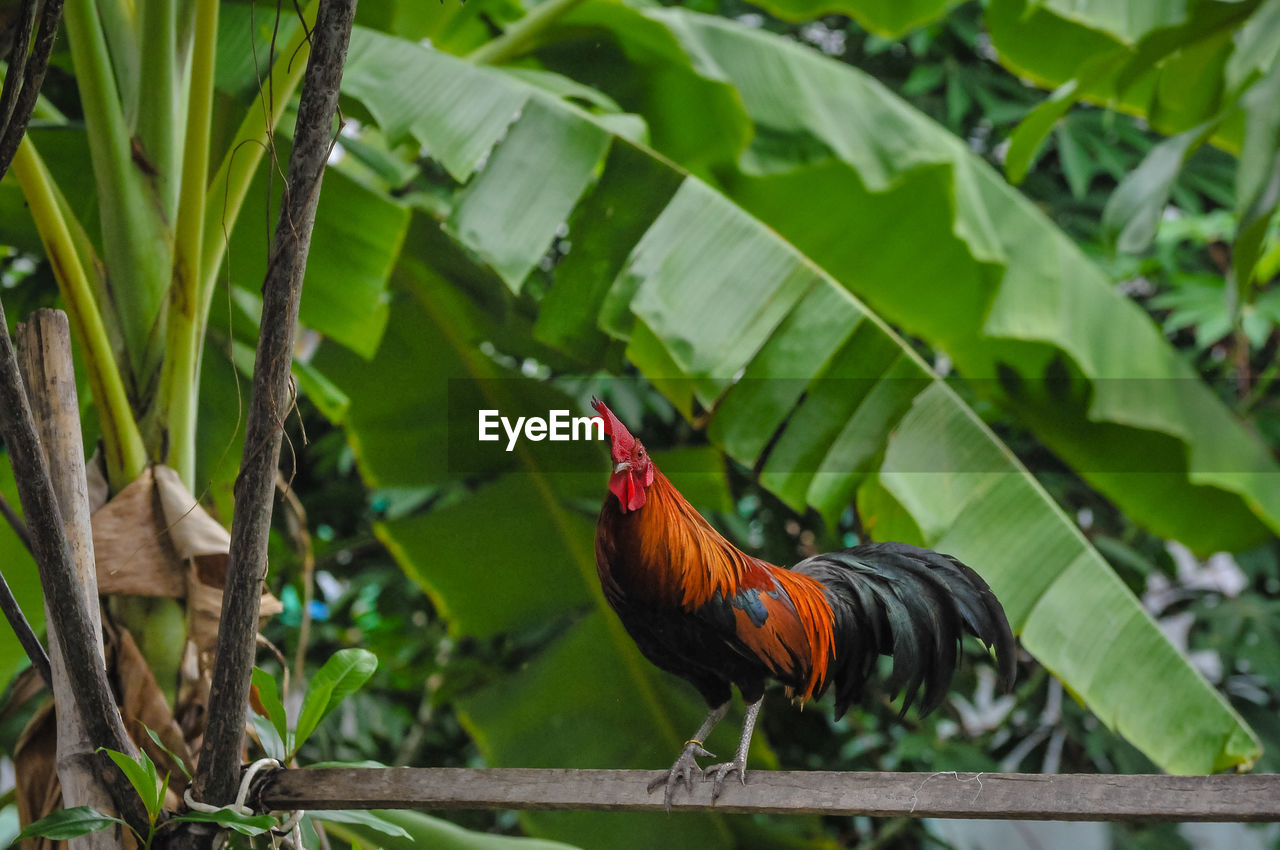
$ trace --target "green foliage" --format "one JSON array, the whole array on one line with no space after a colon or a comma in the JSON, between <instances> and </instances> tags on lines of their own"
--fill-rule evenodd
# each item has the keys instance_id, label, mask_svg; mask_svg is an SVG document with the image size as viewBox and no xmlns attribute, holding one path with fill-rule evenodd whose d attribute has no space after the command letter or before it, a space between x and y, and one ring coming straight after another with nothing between
<instances>
[{"instance_id":1,"label":"green foliage","mask_svg":"<svg viewBox=\"0 0 1280 850\"><path fill-rule=\"evenodd\" d=\"M546 301L539 319L552 327L599 328L627 342L627 356L643 373L668 377L663 390L689 416L697 405L712 410L710 435L738 460L755 465L770 444L760 480L798 510L809 504L833 523L867 476L911 517L918 539L981 565L1029 647L1093 706L1172 770L1206 770L1252 757L1255 746L1243 728L1217 753L1190 746L1198 733L1172 742L1168 730L1232 713L1166 646L1151 623L1105 568L1046 501L1004 474L1008 459L912 355L839 286L719 195L690 176L648 224L615 234L606 218L575 218L569 227L575 241L596 245L624 237L629 248L609 252L621 265L590 264L591 275L614 278L609 288L580 286L569 259L551 270L551 291L591 292L593 297ZM896 155L859 153L855 135L818 135L828 124L805 123L817 106L797 106L760 82L769 59L787 68L786 80L811 80L801 91L832 91L837 70L757 34L695 16L666 12L652 16L733 80L739 57L753 56L753 89L742 93L761 124L780 130L791 121L867 172L926 158L930 143L971 183L999 185L935 135L865 83L868 100L829 112L881 113L895 128ZM522 91L522 83L453 63L448 58L361 33L353 45L347 80L375 114L395 114L425 147L446 159L477 119L470 104L496 98L489 90ZM579 604L561 582L541 582L495 606L463 571L453 582L439 562L467 564L470 540L449 530L474 527L542 500L509 484L485 489L463 503L387 529L387 541L420 576L429 574L412 552L431 552L437 603L456 623L483 634L544 620L556 604ZM525 120L543 126L551 109L598 137L590 118L525 88L527 98L505 140L492 151L484 167L503 170L506 189L524 197L546 192L543 173L503 166L509 158L526 159L533 137L520 134ZM459 87L438 102L459 104L428 121L380 98L391 73L430 73ZM629 178L610 179L614 167L651 173L654 186L671 167L658 160L645 162L616 137L592 196L593 206L618 207ZM1185 715L1156 716L1144 694L1179 668L1204 699L1184 702ZM1070 613L1086 595L1091 605L1118 606L1106 619L1117 626L1088 649L1062 638L1074 630ZM1009 195L1010 212L997 228L961 232L972 243L1009 231L1006 250L1032 253L1036 231L1016 223L1035 220ZM504 217L473 218L468 247L499 268L510 267L510 254L487 255L482 248L510 228ZM1125 636L1165 659L1143 656L1142 673L1109 652ZM490 551L500 561L514 560L532 537L528 530L510 538L520 549ZM990 219L1002 197L979 188L972 196ZM806 218L793 237L800 245L812 245L815 218ZM1149 349L1180 370L1181 364L1148 332ZM1031 580L1025 554L1034 546L1037 571ZM860 251L860 281L873 274ZM1116 314L1141 329L1137 312ZM434 102L420 106L418 116L442 108ZM587 555L584 581L582 592L593 582ZM376 443L367 431L359 439L366 450ZM441 540L458 541L439 558ZM464 190L457 203L466 207L473 197ZM1099 287L1097 298L1111 300L1109 290ZM580 192L571 180L560 192ZM1010 536L992 536L996 524ZM525 511L534 526L547 524ZM1205 394L1206 412L1217 403ZM519 264L532 269L536 255ZM552 681L549 665L540 678Z\"/></svg>"},{"instance_id":2,"label":"green foliage","mask_svg":"<svg viewBox=\"0 0 1280 850\"><path fill-rule=\"evenodd\" d=\"M79 806L68 809L59 810L30 824L15 836L15 842L30 838L43 837L57 841L61 841L98 831L116 824L125 825L121 819L107 815L89 806Z\"/></svg>"},{"instance_id":3,"label":"green foliage","mask_svg":"<svg viewBox=\"0 0 1280 850\"><path fill-rule=\"evenodd\" d=\"M567 850L571 846L559 842L520 838L467 831L445 821L412 811L346 812L342 811L313 812L313 818L342 825L337 831L339 835L374 844L388 850L396 850L428 846L446 847L458 850Z\"/></svg>"},{"instance_id":4,"label":"green foliage","mask_svg":"<svg viewBox=\"0 0 1280 850\"><path fill-rule=\"evenodd\" d=\"M277 819L270 814L248 815L229 809L221 809L213 812L192 811L173 816L167 823L197 822L214 823L245 836L260 835L279 825Z\"/></svg>"},{"instance_id":5,"label":"green foliage","mask_svg":"<svg viewBox=\"0 0 1280 850\"><path fill-rule=\"evenodd\" d=\"M372 676L378 665L377 656L362 648L349 648L333 653L307 685L295 729L289 726L276 679L261 668L254 668L252 678L260 702L267 713L268 730L274 737L262 738L270 755L283 763L290 762L315 731L319 724L345 700L357 692Z\"/></svg>"},{"instance_id":6,"label":"green foliage","mask_svg":"<svg viewBox=\"0 0 1280 850\"><path fill-rule=\"evenodd\" d=\"M1280 430L1274 387L1280 241L1275 230L1280 1L1170 4L1005 0L987 3L771 0L762 7L702 0L682 9L607 0L539 4L364 2L343 88L348 125L324 187L302 307L306 343L294 368L303 397L291 483L308 507L320 578L308 657L330 661L313 675L294 734L275 677L256 670L259 738L273 756L460 765L651 767L667 762L699 717L686 690L645 664L600 599L589 542L605 464L598 447L546 443L487 453L473 439L477 406L527 413L580 408L591 393L605 393L697 505L749 551L782 563L867 536L925 542L969 560L992 581L1036 659L1013 697L994 696L982 673L963 673L947 712L920 722L876 701L838 722L770 700L752 765L926 769L1208 770L1248 762L1266 741L1259 767L1274 770L1280 688L1274 663L1276 493L1267 480ZM191 71L214 88L211 170L232 179L208 184L200 284L214 304L201 371L200 438L192 447L195 488L230 516L243 378L251 372L258 287L278 185L251 144L228 166L236 129L264 120L257 81L271 73L276 112L287 116L302 28L257 4L220 4L216 62ZM88 131L75 92L51 88L50 126L32 135L56 188L74 186L94 161L95 185L62 201L122 370L143 381L155 366L155 340L140 335L169 291L171 218L109 212L153 191L114 154L110 96L141 105L140 81L165 64L110 30L104 55L77 34L76 75L114 71L116 91L90 91ZM805 843L821 832L812 818L766 827L733 819L458 814L467 826L567 838L589 846ZM414 813L340 813L319 828L348 843L550 846L472 832ZM1203 552L1263 547L1239 561L1251 585L1237 593L1186 584L1161 534ZM298 557L275 540L270 580L286 606L272 640L287 645L303 615ZM41 243L13 180L0 184L1 240L30 252ZM0 282L7 305L49 301L47 268ZM148 118L132 131L170 172L173 137ZM133 263L122 233L157 230L164 250ZM1216 653L1222 671L1206 683L1180 650ZM1154 628L1190 612L1189 642L1173 645ZM889 840L890 834L854 823L842 841ZM996 63L1055 90L1047 100ZM1177 585L1176 602L1153 602L1161 581ZM160 786L142 760L121 768ZM271 825L220 814L250 834ZM330 654L355 643L373 656Z\"/></svg>"},{"instance_id":7,"label":"green foliage","mask_svg":"<svg viewBox=\"0 0 1280 850\"><path fill-rule=\"evenodd\" d=\"M124 753L100 747L99 752L105 753L126 777L140 798L153 826L163 808L164 793L169 783L166 775L162 789L155 764L144 751L139 751L136 759Z\"/></svg>"},{"instance_id":8,"label":"green foliage","mask_svg":"<svg viewBox=\"0 0 1280 850\"><path fill-rule=\"evenodd\" d=\"M1139 167L1126 176L1110 199L1103 216L1104 234L1115 241L1117 249L1129 253L1139 253L1147 249L1154 241L1160 219L1169 200L1176 177L1191 153L1204 142L1212 126L1205 124L1171 137L1154 148Z\"/></svg>"},{"instance_id":9,"label":"green foliage","mask_svg":"<svg viewBox=\"0 0 1280 850\"><path fill-rule=\"evenodd\" d=\"M343 700L360 689L373 673L377 666L377 658L365 649L352 648L336 652L321 668L309 683L304 697L295 735L295 748L305 742L321 721L331 713Z\"/></svg>"},{"instance_id":10,"label":"green foliage","mask_svg":"<svg viewBox=\"0 0 1280 850\"><path fill-rule=\"evenodd\" d=\"M289 727L275 677L263 669L255 667L252 673L252 683L257 692L258 700L267 712L266 720L269 725L265 729L259 721L263 719L256 715L252 719L259 734L260 741L269 756L283 762L287 762L289 754L296 751L293 731Z\"/></svg>"}]
</instances>

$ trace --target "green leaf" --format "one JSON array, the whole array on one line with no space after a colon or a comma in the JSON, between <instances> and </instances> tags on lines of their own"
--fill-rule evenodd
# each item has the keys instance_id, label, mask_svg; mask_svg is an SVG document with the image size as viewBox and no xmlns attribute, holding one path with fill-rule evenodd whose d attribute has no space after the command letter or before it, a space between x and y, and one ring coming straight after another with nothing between
<instances>
[{"instance_id":1,"label":"green leaf","mask_svg":"<svg viewBox=\"0 0 1280 850\"><path fill-rule=\"evenodd\" d=\"M881 37L895 40L915 29L943 18L960 0L766 0L760 6L772 14L785 20L796 21L812 20L828 14L844 14L854 18L860 26Z\"/></svg>"},{"instance_id":2,"label":"green leaf","mask_svg":"<svg viewBox=\"0 0 1280 850\"><path fill-rule=\"evenodd\" d=\"M1178 174L1189 156L1205 141L1215 125L1208 123L1165 140L1154 147L1141 164L1122 181L1108 201L1102 217L1103 231L1118 250L1127 253L1141 253L1151 245Z\"/></svg>"},{"instance_id":3,"label":"green leaf","mask_svg":"<svg viewBox=\"0 0 1280 850\"><path fill-rule=\"evenodd\" d=\"M395 838L409 838L413 837L404 827L372 811L358 810L327 810L311 812L309 816L315 820L351 824L359 824L367 827L383 835Z\"/></svg>"},{"instance_id":4,"label":"green leaf","mask_svg":"<svg viewBox=\"0 0 1280 850\"><path fill-rule=\"evenodd\" d=\"M221 809L214 812L202 812L190 811L172 817L169 822L200 822L215 823L243 835L251 836L265 833L277 825L277 820L270 814L244 815L229 809Z\"/></svg>"},{"instance_id":5,"label":"green leaf","mask_svg":"<svg viewBox=\"0 0 1280 850\"><path fill-rule=\"evenodd\" d=\"M1264 0L1257 10L1235 35L1235 49L1228 61L1225 70L1228 91L1240 91L1256 74L1266 74L1280 57L1280 0Z\"/></svg>"},{"instance_id":6,"label":"green leaf","mask_svg":"<svg viewBox=\"0 0 1280 850\"><path fill-rule=\"evenodd\" d=\"M363 813L377 820L377 824L362 821L344 820L329 817L333 812L312 812L309 816L322 820L341 823L340 834L347 834L371 846L377 846L389 850L415 850L422 847L437 847L452 850L570 850L571 845L558 842L470 831L448 821L415 811L375 811ZM389 833L388 827L403 830L404 835Z\"/></svg>"},{"instance_id":7,"label":"green leaf","mask_svg":"<svg viewBox=\"0 0 1280 850\"><path fill-rule=\"evenodd\" d=\"M495 27L503 28L520 17L526 8L516 0L478 0L461 4L425 4L412 0L391 0L358 7L356 23L413 41L428 41L438 49L458 55L464 55L492 38Z\"/></svg>"},{"instance_id":8,"label":"green leaf","mask_svg":"<svg viewBox=\"0 0 1280 850\"><path fill-rule=\"evenodd\" d=\"M153 742L167 755L171 758L174 763L190 782L193 778L186 765L181 758L180 758L167 747L156 732L149 727L143 726L144 729ZM163 800L163 793L161 797Z\"/></svg>"},{"instance_id":9,"label":"green leaf","mask_svg":"<svg viewBox=\"0 0 1280 850\"><path fill-rule=\"evenodd\" d=\"M407 233L409 214L405 206L362 184L339 169L328 170L318 207L299 311L299 322L368 358L380 341L388 314L387 286L392 264ZM275 222L282 192L280 180L271 181L270 205L266 203L269 181L264 168L251 185L248 198L258 199L264 209L240 217L231 237L228 264L233 285L254 292L260 292L262 271L266 267L269 244L262 229L263 216ZM279 156L286 157L289 145L278 138Z\"/></svg>"},{"instance_id":10,"label":"green leaf","mask_svg":"<svg viewBox=\"0 0 1280 850\"><path fill-rule=\"evenodd\" d=\"M292 753L302 746L322 720L346 698L360 689L377 668L377 658L367 650L356 648L347 648L334 653L314 676L308 686L299 715Z\"/></svg>"},{"instance_id":11,"label":"green leaf","mask_svg":"<svg viewBox=\"0 0 1280 850\"><path fill-rule=\"evenodd\" d=\"M154 820L162 810L163 800L160 795L159 782L156 767L144 751L140 751L136 760L123 753L106 748L99 748L98 752L105 752L125 776L136 791L150 817Z\"/></svg>"},{"instance_id":12,"label":"green leaf","mask_svg":"<svg viewBox=\"0 0 1280 850\"><path fill-rule=\"evenodd\" d=\"M29 838L42 837L57 841L61 841L98 831L116 824L125 825L123 820L103 813L90 806L79 806L69 809L61 809L30 824L15 836L15 844Z\"/></svg>"},{"instance_id":13,"label":"green leaf","mask_svg":"<svg viewBox=\"0 0 1280 850\"><path fill-rule=\"evenodd\" d=\"M977 391L1013 410L1041 439L1140 524L1204 553L1257 545L1280 530L1280 491L1262 484L1252 471L1277 468L1265 449L1197 377L1137 305L1115 291L1107 277L1043 213L974 157L965 145L860 72L762 32L672 10L650 13L666 21L700 63L734 86L754 123L774 136L809 139L807 150L829 150L825 159L773 157L764 171L746 156L738 173L722 170L717 179L733 201L775 230L892 323L946 351ZM1080 388L1093 392L1066 406L1047 391L1045 375L1054 361L1070 364ZM1015 369L1031 391L1014 399L996 378L1004 367ZM625 314L615 304L600 321L616 333L626 333ZM635 281L619 281L609 298L624 303ZM1212 510L1216 523L1199 521ZM1150 475L1128 474L1139 467Z\"/></svg>"},{"instance_id":14,"label":"green leaf","mask_svg":"<svg viewBox=\"0 0 1280 850\"><path fill-rule=\"evenodd\" d=\"M1125 55L1121 50L1100 56L1083 68L1080 74L1058 87L1052 94L1021 121L1010 138L1010 145L1005 158L1005 172L1009 181L1016 185L1023 181L1043 142L1055 125L1085 93L1096 82L1115 70Z\"/></svg>"},{"instance_id":15,"label":"green leaf","mask_svg":"<svg viewBox=\"0 0 1280 850\"><path fill-rule=\"evenodd\" d=\"M1242 304L1249 300L1250 290L1269 225L1280 201L1280 61L1266 75L1256 82L1241 98L1241 105L1245 112L1245 133L1236 176L1237 211L1240 221L1232 258L1232 271L1236 288L1236 304Z\"/></svg>"},{"instance_id":16,"label":"green leaf","mask_svg":"<svg viewBox=\"0 0 1280 850\"><path fill-rule=\"evenodd\" d=\"M285 742L268 719L255 714L250 714L249 720L257 734L259 742L266 755L283 763L288 759L290 751L286 748Z\"/></svg>"},{"instance_id":17,"label":"green leaf","mask_svg":"<svg viewBox=\"0 0 1280 850\"><path fill-rule=\"evenodd\" d=\"M570 215L573 205L594 174L607 146L608 135L605 131L583 132L580 120L543 104L539 99L529 99L520 110L506 138L496 146L458 199L446 227L462 244L485 257L513 291L518 291L529 272L536 266L541 250L550 244ZM536 156L542 145L552 146L559 152L553 161ZM513 197L510 189L519 184L523 194ZM530 174L537 174L538 180L519 179Z\"/></svg>"},{"instance_id":18,"label":"green leaf","mask_svg":"<svg viewBox=\"0 0 1280 850\"><path fill-rule=\"evenodd\" d=\"M1157 130L1173 135L1195 127L1228 108L1238 93L1241 60L1235 60L1231 38L1234 31L1249 21L1257 6L1256 2L1230 3L1207 2L1151 3L1140 0L1097 0L1049 2L1034 0L992 0L983 16L1002 65L1050 90L1078 76L1080 68L1100 56L1120 51L1128 55L1120 71L1085 94L1086 101L1145 116ZM1216 130L1215 142L1233 151L1239 143L1239 127L1230 121Z\"/></svg>"},{"instance_id":19,"label":"green leaf","mask_svg":"<svg viewBox=\"0 0 1280 850\"><path fill-rule=\"evenodd\" d=\"M475 542L469 530L484 528L492 517L504 517L504 533L487 541L485 559L493 563L519 563L535 540L542 555L548 559L585 566L586 546L573 547L572 543L589 539L594 525L591 517L565 511L546 489L547 485L527 475L517 475L479 490L465 500L419 516L376 525L375 530L412 578L428 592L455 629L463 634L489 637L509 630L533 627L568 609L592 603L585 582L566 585L560 582L530 583L518 593L475 594L471 589L476 576L468 571L438 569L436 563L464 564L472 560ZM431 551L429 559L421 555Z\"/></svg>"},{"instance_id":20,"label":"green leaf","mask_svg":"<svg viewBox=\"0 0 1280 850\"><path fill-rule=\"evenodd\" d=\"M215 86L217 90L245 103L258 94L258 85L269 70L268 61L274 41L281 45L286 44L295 32L300 22L296 16L278 15L254 4L226 4L219 13L217 59L215 66Z\"/></svg>"},{"instance_id":21,"label":"green leaf","mask_svg":"<svg viewBox=\"0 0 1280 850\"><path fill-rule=\"evenodd\" d=\"M292 374L303 394L307 396L322 414L332 422L342 422L349 405L349 398L311 364L295 356L291 368ZM241 318L253 329L252 341L232 340L232 358L240 372L247 377L252 376L256 355L256 336L261 317L262 299L260 295L237 286L232 286L231 299L240 312L231 324L242 329Z\"/></svg>"},{"instance_id":22,"label":"green leaf","mask_svg":"<svg viewBox=\"0 0 1280 850\"><path fill-rule=\"evenodd\" d=\"M278 683L274 677L260 668L254 667L252 673L252 683L257 689L259 700L267 712L267 720L283 745L286 753L291 753L296 749L293 744L292 735L289 731L285 709L281 700Z\"/></svg>"}]
</instances>

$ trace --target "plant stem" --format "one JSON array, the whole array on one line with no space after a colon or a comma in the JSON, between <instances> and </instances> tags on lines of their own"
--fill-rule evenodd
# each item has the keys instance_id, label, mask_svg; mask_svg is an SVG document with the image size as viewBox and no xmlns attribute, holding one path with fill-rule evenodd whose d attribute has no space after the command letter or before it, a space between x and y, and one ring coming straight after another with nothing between
<instances>
[{"instance_id":1,"label":"plant stem","mask_svg":"<svg viewBox=\"0 0 1280 850\"><path fill-rule=\"evenodd\" d=\"M496 65L505 63L525 52L538 36L559 18L579 4L582 0L544 0L523 17L516 21L500 36L480 46L465 57L474 63Z\"/></svg>"},{"instance_id":2,"label":"plant stem","mask_svg":"<svg viewBox=\"0 0 1280 850\"><path fill-rule=\"evenodd\" d=\"M0 574L0 609L34 668L44 682L47 688L52 688L52 677L49 657L22 611L6 580Z\"/></svg>"},{"instance_id":3,"label":"plant stem","mask_svg":"<svg viewBox=\"0 0 1280 850\"><path fill-rule=\"evenodd\" d=\"M219 0L198 0L191 73L187 128L183 158L181 196L176 229L173 279L170 287L166 355L162 371L158 413L167 428L169 448L166 463L176 470L188 489L195 491L195 447L198 394L198 352L203 330L200 317L199 281L206 211L209 162Z\"/></svg>"},{"instance_id":4,"label":"plant stem","mask_svg":"<svg viewBox=\"0 0 1280 850\"><path fill-rule=\"evenodd\" d=\"M205 213L200 272L197 280L198 324L202 344L213 294L227 247L226 242L242 207L253 178L270 144L269 131L274 130L302 76L309 48L305 42L305 35L300 28L279 53L264 84L263 96L271 99L249 108L210 184ZM318 0L311 0L303 7L303 17L310 27L315 20Z\"/></svg>"},{"instance_id":5,"label":"plant stem","mask_svg":"<svg viewBox=\"0 0 1280 850\"><path fill-rule=\"evenodd\" d=\"M138 11L134 0L96 0L95 7L111 60L115 84L121 102L124 119L127 126L136 126L139 106L140 66L137 19Z\"/></svg>"},{"instance_id":6,"label":"plant stem","mask_svg":"<svg viewBox=\"0 0 1280 850\"><path fill-rule=\"evenodd\" d=\"M92 294L92 289L57 201L51 177L29 139L24 139L13 161L13 170L28 204L66 305L78 341L85 351L91 389L99 415L109 479L113 492L117 492L139 475L147 463L147 457L101 315Z\"/></svg>"},{"instance_id":7,"label":"plant stem","mask_svg":"<svg viewBox=\"0 0 1280 850\"><path fill-rule=\"evenodd\" d=\"M4 518L27 551L31 552L31 545L29 533L24 522L2 494L0 494L0 517Z\"/></svg>"},{"instance_id":8,"label":"plant stem","mask_svg":"<svg viewBox=\"0 0 1280 850\"><path fill-rule=\"evenodd\" d=\"M138 146L154 171L154 189L164 219L171 222L177 218L183 159L180 131L184 123L187 98L180 85L186 77L177 41L177 0L143 0L140 4L140 56L139 103L136 135ZM205 34L208 39L216 39L216 29Z\"/></svg>"},{"instance_id":9,"label":"plant stem","mask_svg":"<svg viewBox=\"0 0 1280 850\"><path fill-rule=\"evenodd\" d=\"M140 414L147 408L163 347L163 308L172 268L172 234L162 215L152 178L163 179L149 160L149 152L135 146L116 85L112 62L93 0L68 0L66 7L66 29L84 113L102 222L103 252L107 268L118 286L113 290L129 360L131 398Z\"/></svg>"},{"instance_id":10,"label":"plant stem","mask_svg":"<svg viewBox=\"0 0 1280 850\"><path fill-rule=\"evenodd\" d=\"M235 794L256 636L283 422L289 408L292 356L302 284L324 170L332 148L333 121L357 0L324 0L311 35L312 48L299 105L294 144L263 290L263 310L243 457L237 485L231 544L208 708L208 720L195 783L195 796L220 805L230 801Z\"/></svg>"}]
</instances>

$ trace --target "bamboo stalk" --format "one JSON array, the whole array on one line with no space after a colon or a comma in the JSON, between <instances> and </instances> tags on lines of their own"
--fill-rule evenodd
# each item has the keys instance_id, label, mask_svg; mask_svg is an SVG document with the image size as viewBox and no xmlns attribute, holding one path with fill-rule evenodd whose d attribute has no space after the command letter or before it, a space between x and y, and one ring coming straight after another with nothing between
<instances>
[{"instance_id":1,"label":"bamboo stalk","mask_svg":"<svg viewBox=\"0 0 1280 850\"><path fill-rule=\"evenodd\" d=\"M65 313L42 308L18 327L16 335L24 378L73 562L74 578L84 592L91 636L95 639L92 652L100 664L103 654L93 542L69 324ZM51 654L51 673L57 724L57 768L65 808L86 805L105 811L112 807L112 797L94 766L96 745L90 737L76 704L75 691L79 684L64 660L56 618L47 610L46 617ZM119 828L70 839L72 849L118 847Z\"/></svg>"},{"instance_id":2,"label":"bamboo stalk","mask_svg":"<svg viewBox=\"0 0 1280 850\"><path fill-rule=\"evenodd\" d=\"M55 493L9 335L0 330L0 431L10 456L50 617L49 627L59 634L59 656L75 682L73 696L90 739L98 745L131 754L137 752L127 735L110 689L101 653L94 650L100 635L93 632L87 597L75 577L75 568L70 546L65 534ZM102 755L91 762L103 783L109 788L116 808L135 829L145 829L148 821L140 800L123 775ZM0 302L0 328L6 327L3 306Z\"/></svg>"},{"instance_id":3,"label":"bamboo stalk","mask_svg":"<svg viewBox=\"0 0 1280 850\"><path fill-rule=\"evenodd\" d=\"M690 794L681 786L673 799L672 810L729 813L818 814L847 816L1022 819L1026 820L1280 822L1280 774L1256 774L1208 776L960 773L952 771L910 773L748 770L745 785L729 780L718 800L712 801L710 781L698 781ZM254 803L266 810L385 809L662 811L663 794L646 792L648 783L666 771L610 770L407 768L363 769L329 768L275 771L264 779Z\"/></svg>"}]
</instances>

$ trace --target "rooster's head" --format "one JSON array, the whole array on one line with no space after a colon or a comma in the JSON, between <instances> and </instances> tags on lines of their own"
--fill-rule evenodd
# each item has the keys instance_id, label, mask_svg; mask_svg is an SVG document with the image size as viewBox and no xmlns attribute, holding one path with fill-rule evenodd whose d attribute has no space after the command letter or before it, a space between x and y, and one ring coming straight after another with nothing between
<instances>
[{"instance_id":1,"label":"rooster's head","mask_svg":"<svg viewBox=\"0 0 1280 850\"><path fill-rule=\"evenodd\" d=\"M609 482L609 489L618 499L622 512L639 510L646 502L646 488L652 484L654 479L654 467L642 443L633 436L602 401L593 398L592 405L603 421L605 435L610 438L613 467Z\"/></svg>"}]
</instances>

